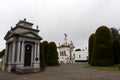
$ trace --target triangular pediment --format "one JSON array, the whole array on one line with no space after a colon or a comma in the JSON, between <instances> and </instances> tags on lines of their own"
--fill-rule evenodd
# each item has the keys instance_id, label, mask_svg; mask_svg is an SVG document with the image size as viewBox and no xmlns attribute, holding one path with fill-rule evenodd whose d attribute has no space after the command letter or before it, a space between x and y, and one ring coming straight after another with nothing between
<instances>
[{"instance_id":1,"label":"triangular pediment","mask_svg":"<svg viewBox=\"0 0 120 80\"><path fill-rule=\"evenodd\" d=\"M24 33L20 35L31 37L38 37L36 33L36 36L35 33L34 33L28 32L30 33Z\"/></svg>"},{"instance_id":2,"label":"triangular pediment","mask_svg":"<svg viewBox=\"0 0 120 80\"><path fill-rule=\"evenodd\" d=\"M8 31L4 38L5 40L10 37L14 35L14 34L18 34L12 31Z\"/></svg>"},{"instance_id":3,"label":"triangular pediment","mask_svg":"<svg viewBox=\"0 0 120 80\"><path fill-rule=\"evenodd\" d=\"M34 38L39 38L40 39L41 38L42 39L39 35L33 32L27 32L19 34L22 36Z\"/></svg>"},{"instance_id":4,"label":"triangular pediment","mask_svg":"<svg viewBox=\"0 0 120 80\"><path fill-rule=\"evenodd\" d=\"M42 39L37 33L31 32L19 33L17 33L13 31L8 31L4 38L5 40L15 35L25 37L34 38L42 40L40 39Z\"/></svg>"}]
</instances>

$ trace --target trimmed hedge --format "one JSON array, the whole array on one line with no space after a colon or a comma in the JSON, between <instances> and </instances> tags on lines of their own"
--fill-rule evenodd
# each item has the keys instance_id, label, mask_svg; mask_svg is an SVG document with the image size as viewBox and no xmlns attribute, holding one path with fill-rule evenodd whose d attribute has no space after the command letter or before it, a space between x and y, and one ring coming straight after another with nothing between
<instances>
[{"instance_id":1,"label":"trimmed hedge","mask_svg":"<svg viewBox=\"0 0 120 80\"><path fill-rule=\"evenodd\" d=\"M89 55L88 53L89 56L88 63L91 64L91 58L93 50L94 37L96 35L94 33L90 35L88 45L88 51Z\"/></svg>"},{"instance_id":2,"label":"trimmed hedge","mask_svg":"<svg viewBox=\"0 0 120 80\"><path fill-rule=\"evenodd\" d=\"M116 39L114 39L113 42L113 48L114 56L115 64L120 64L120 40Z\"/></svg>"},{"instance_id":3,"label":"trimmed hedge","mask_svg":"<svg viewBox=\"0 0 120 80\"><path fill-rule=\"evenodd\" d=\"M91 65L98 66L109 66L114 64L113 53L112 44L112 40L109 28L106 27L106 26L103 26L99 27L96 31L94 39L94 44L93 49L94 47L91 60Z\"/></svg>"},{"instance_id":4,"label":"trimmed hedge","mask_svg":"<svg viewBox=\"0 0 120 80\"><path fill-rule=\"evenodd\" d=\"M48 45L48 66L58 66L59 65L58 58L57 46L56 45L54 42L50 42Z\"/></svg>"},{"instance_id":5,"label":"trimmed hedge","mask_svg":"<svg viewBox=\"0 0 120 80\"><path fill-rule=\"evenodd\" d=\"M43 43L40 43L40 64L41 70L44 70L46 66L44 53L44 47Z\"/></svg>"},{"instance_id":6,"label":"trimmed hedge","mask_svg":"<svg viewBox=\"0 0 120 80\"><path fill-rule=\"evenodd\" d=\"M48 59L48 41L43 41L42 45L43 43L44 55L46 64L48 65L48 61L47 63Z\"/></svg>"}]
</instances>

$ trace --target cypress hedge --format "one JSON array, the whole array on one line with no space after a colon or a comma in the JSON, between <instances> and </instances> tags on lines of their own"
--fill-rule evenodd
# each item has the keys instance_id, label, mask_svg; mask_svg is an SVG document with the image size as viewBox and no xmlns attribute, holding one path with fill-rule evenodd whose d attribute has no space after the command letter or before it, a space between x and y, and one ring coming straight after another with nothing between
<instances>
[{"instance_id":1,"label":"cypress hedge","mask_svg":"<svg viewBox=\"0 0 120 80\"><path fill-rule=\"evenodd\" d=\"M114 39L113 42L113 48L114 56L115 64L120 64L120 40L118 39Z\"/></svg>"},{"instance_id":2,"label":"cypress hedge","mask_svg":"<svg viewBox=\"0 0 120 80\"><path fill-rule=\"evenodd\" d=\"M40 43L40 64L41 70L45 70L46 66L44 53L44 47L43 43Z\"/></svg>"},{"instance_id":3,"label":"cypress hedge","mask_svg":"<svg viewBox=\"0 0 120 80\"><path fill-rule=\"evenodd\" d=\"M48 66L58 66L59 65L58 58L57 46L56 45L54 42L50 42L48 45Z\"/></svg>"},{"instance_id":4,"label":"cypress hedge","mask_svg":"<svg viewBox=\"0 0 120 80\"><path fill-rule=\"evenodd\" d=\"M113 53L112 44L112 40L109 28L106 27L106 26L103 26L99 27L96 31L94 39L94 42L93 49L94 47L91 60L91 65L98 66L109 66L114 64Z\"/></svg>"},{"instance_id":5,"label":"cypress hedge","mask_svg":"<svg viewBox=\"0 0 120 80\"><path fill-rule=\"evenodd\" d=\"M44 55L46 64L48 64L47 60L48 62L48 41L43 41L42 45L43 44L44 51Z\"/></svg>"},{"instance_id":6,"label":"cypress hedge","mask_svg":"<svg viewBox=\"0 0 120 80\"><path fill-rule=\"evenodd\" d=\"M91 64L91 58L93 50L94 37L96 35L94 33L90 35L88 43L88 54L89 52L88 56L89 54L88 63Z\"/></svg>"}]
</instances>

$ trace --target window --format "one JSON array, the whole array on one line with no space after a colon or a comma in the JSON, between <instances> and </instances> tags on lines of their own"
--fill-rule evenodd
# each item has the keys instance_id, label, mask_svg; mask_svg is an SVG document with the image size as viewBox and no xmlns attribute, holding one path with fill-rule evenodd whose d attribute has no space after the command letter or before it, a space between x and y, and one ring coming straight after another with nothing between
<instances>
[{"instance_id":1,"label":"window","mask_svg":"<svg viewBox=\"0 0 120 80\"><path fill-rule=\"evenodd\" d=\"M66 51L64 51L64 56L66 56Z\"/></svg>"},{"instance_id":2,"label":"window","mask_svg":"<svg viewBox=\"0 0 120 80\"><path fill-rule=\"evenodd\" d=\"M66 56L66 51L60 51L60 56Z\"/></svg>"},{"instance_id":3,"label":"window","mask_svg":"<svg viewBox=\"0 0 120 80\"><path fill-rule=\"evenodd\" d=\"M60 56L62 56L62 52L60 50Z\"/></svg>"},{"instance_id":4,"label":"window","mask_svg":"<svg viewBox=\"0 0 120 80\"><path fill-rule=\"evenodd\" d=\"M79 55L79 58L81 58L81 55Z\"/></svg>"}]
</instances>

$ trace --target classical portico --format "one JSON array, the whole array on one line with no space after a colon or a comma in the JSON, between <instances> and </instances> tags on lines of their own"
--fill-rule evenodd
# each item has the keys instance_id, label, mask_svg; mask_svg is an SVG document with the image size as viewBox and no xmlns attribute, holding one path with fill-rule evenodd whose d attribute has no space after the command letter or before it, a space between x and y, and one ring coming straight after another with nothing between
<instances>
[{"instance_id":1,"label":"classical portico","mask_svg":"<svg viewBox=\"0 0 120 80\"><path fill-rule=\"evenodd\" d=\"M11 72L13 70L21 69L25 69L30 68L34 70L39 70L40 66L40 40L42 40L42 39L38 34L39 32L38 27L37 25L36 29L33 29L33 23L27 22L25 18L24 20L20 20L13 29L12 27L11 30L9 30L5 36L6 44L6 52L4 57L4 61L2 70L5 71Z\"/></svg>"}]
</instances>

